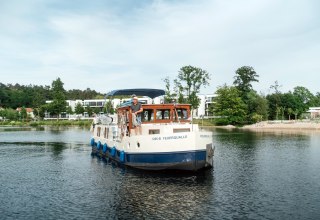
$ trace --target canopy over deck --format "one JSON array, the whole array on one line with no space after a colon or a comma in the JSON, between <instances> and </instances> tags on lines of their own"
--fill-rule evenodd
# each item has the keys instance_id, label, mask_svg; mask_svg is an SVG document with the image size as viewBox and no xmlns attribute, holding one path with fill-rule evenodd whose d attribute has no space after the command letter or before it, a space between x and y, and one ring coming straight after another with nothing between
<instances>
[{"instance_id":1,"label":"canopy over deck","mask_svg":"<svg viewBox=\"0 0 320 220\"><path fill-rule=\"evenodd\" d=\"M114 90L106 94L108 95L105 96L118 96L122 95L129 96L133 94L137 95L138 96L145 96L149 97L153 99L154 98L165 94L165 92L164 90L156 89L149 89L141 88L139 89L130 89Z\"/></svg>"}]
</instances>

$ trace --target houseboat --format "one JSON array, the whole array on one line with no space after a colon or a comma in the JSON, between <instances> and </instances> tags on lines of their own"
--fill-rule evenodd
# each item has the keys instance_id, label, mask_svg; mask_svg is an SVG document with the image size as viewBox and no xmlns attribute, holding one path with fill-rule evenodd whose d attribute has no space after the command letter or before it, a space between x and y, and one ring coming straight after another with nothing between
<instances>
[{"instance_id":1,"label":"houseboat","mask_svg":"<svg viewBox=\"0 0 320 220\"><path fill-rule=\"evenodd\" d=\"M177 104L173 103L167 104L142 104L141 123L138 133L136 130L134 121L135 117L131 112L131 102L127 102L120 105L116 110L116 114L107 116L95 121L91 129L93 133L90 143L92 147L92 153L115 161L124 165L140 169L149 170L173 170L196 171L207 168L211 168L213 164L214 147L212 141L212 133L200 130L197 124L193 124L191 118L191 109L189 104ZM107 94L107 96L126 96L134 94L138 96L146 96L152 99L165 94L164 90L150 89L127 89L123 90L115 90Z\"/></svg>"}]
</instances>

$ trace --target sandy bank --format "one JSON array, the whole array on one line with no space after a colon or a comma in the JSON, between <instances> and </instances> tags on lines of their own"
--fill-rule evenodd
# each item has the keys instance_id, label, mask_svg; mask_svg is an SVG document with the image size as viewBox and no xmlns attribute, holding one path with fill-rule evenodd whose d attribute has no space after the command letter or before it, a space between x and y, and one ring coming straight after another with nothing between
<instances>
[{"instance_id":1,"label":"sandy bank","mask_svg":"<svg viewBox=\"0 0 320 220\"><path fill-rule=\"evenodd\" d=\"M283 129L294 130L319 130L320 132L320 122L318 121L295 121L291 120L293 121L266 121L258 123L251 125L247 125L242 128L244 129L257 130L274 129L285 130Z\"/></svg>"}]
</instances>

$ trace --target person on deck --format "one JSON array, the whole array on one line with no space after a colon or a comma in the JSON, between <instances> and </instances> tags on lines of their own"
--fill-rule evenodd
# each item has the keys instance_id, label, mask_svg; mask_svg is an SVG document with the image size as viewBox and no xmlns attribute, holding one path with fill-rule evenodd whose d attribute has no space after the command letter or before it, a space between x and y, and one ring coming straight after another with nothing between
<instances>
[{"instance_id":1,"label":"person on deck","mask_svg":"<svg viewBox=\"0 0 320 220\"><path fill-rule=\"evenodd\" d=\"M137 136L138 132L141 136L141 114L143 111L143 107L142 109L141 103L138 102L138 99L136 95L132 95L132 103L130 108L132 116L132 123L135 128L135 133Z\"/></svg>"}]
</instances>

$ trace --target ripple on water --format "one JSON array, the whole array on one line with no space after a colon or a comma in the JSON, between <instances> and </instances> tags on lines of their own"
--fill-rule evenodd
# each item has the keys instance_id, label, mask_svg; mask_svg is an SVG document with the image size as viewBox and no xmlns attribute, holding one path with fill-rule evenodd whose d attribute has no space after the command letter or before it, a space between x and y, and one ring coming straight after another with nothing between
<instances>
[{"instance_id":1,"label":"ripple on water","mask_svg":"<svg viewBox=\"0 0 320 220\"><path fill-rule=\"evenodd\" d=\"M214 170L208 170L199 174L155 173L122 168L109 161L90 156L91 150L88 143L90 136L89 132L77 129L36 130L0 131L0 211L2 219L116 219L261 219L317 219L320 215L320 176L319 172L320 137L313 135L259 134L237 131L214 131L214 141L216 148Z\"/></svg>"}]
</instances>

